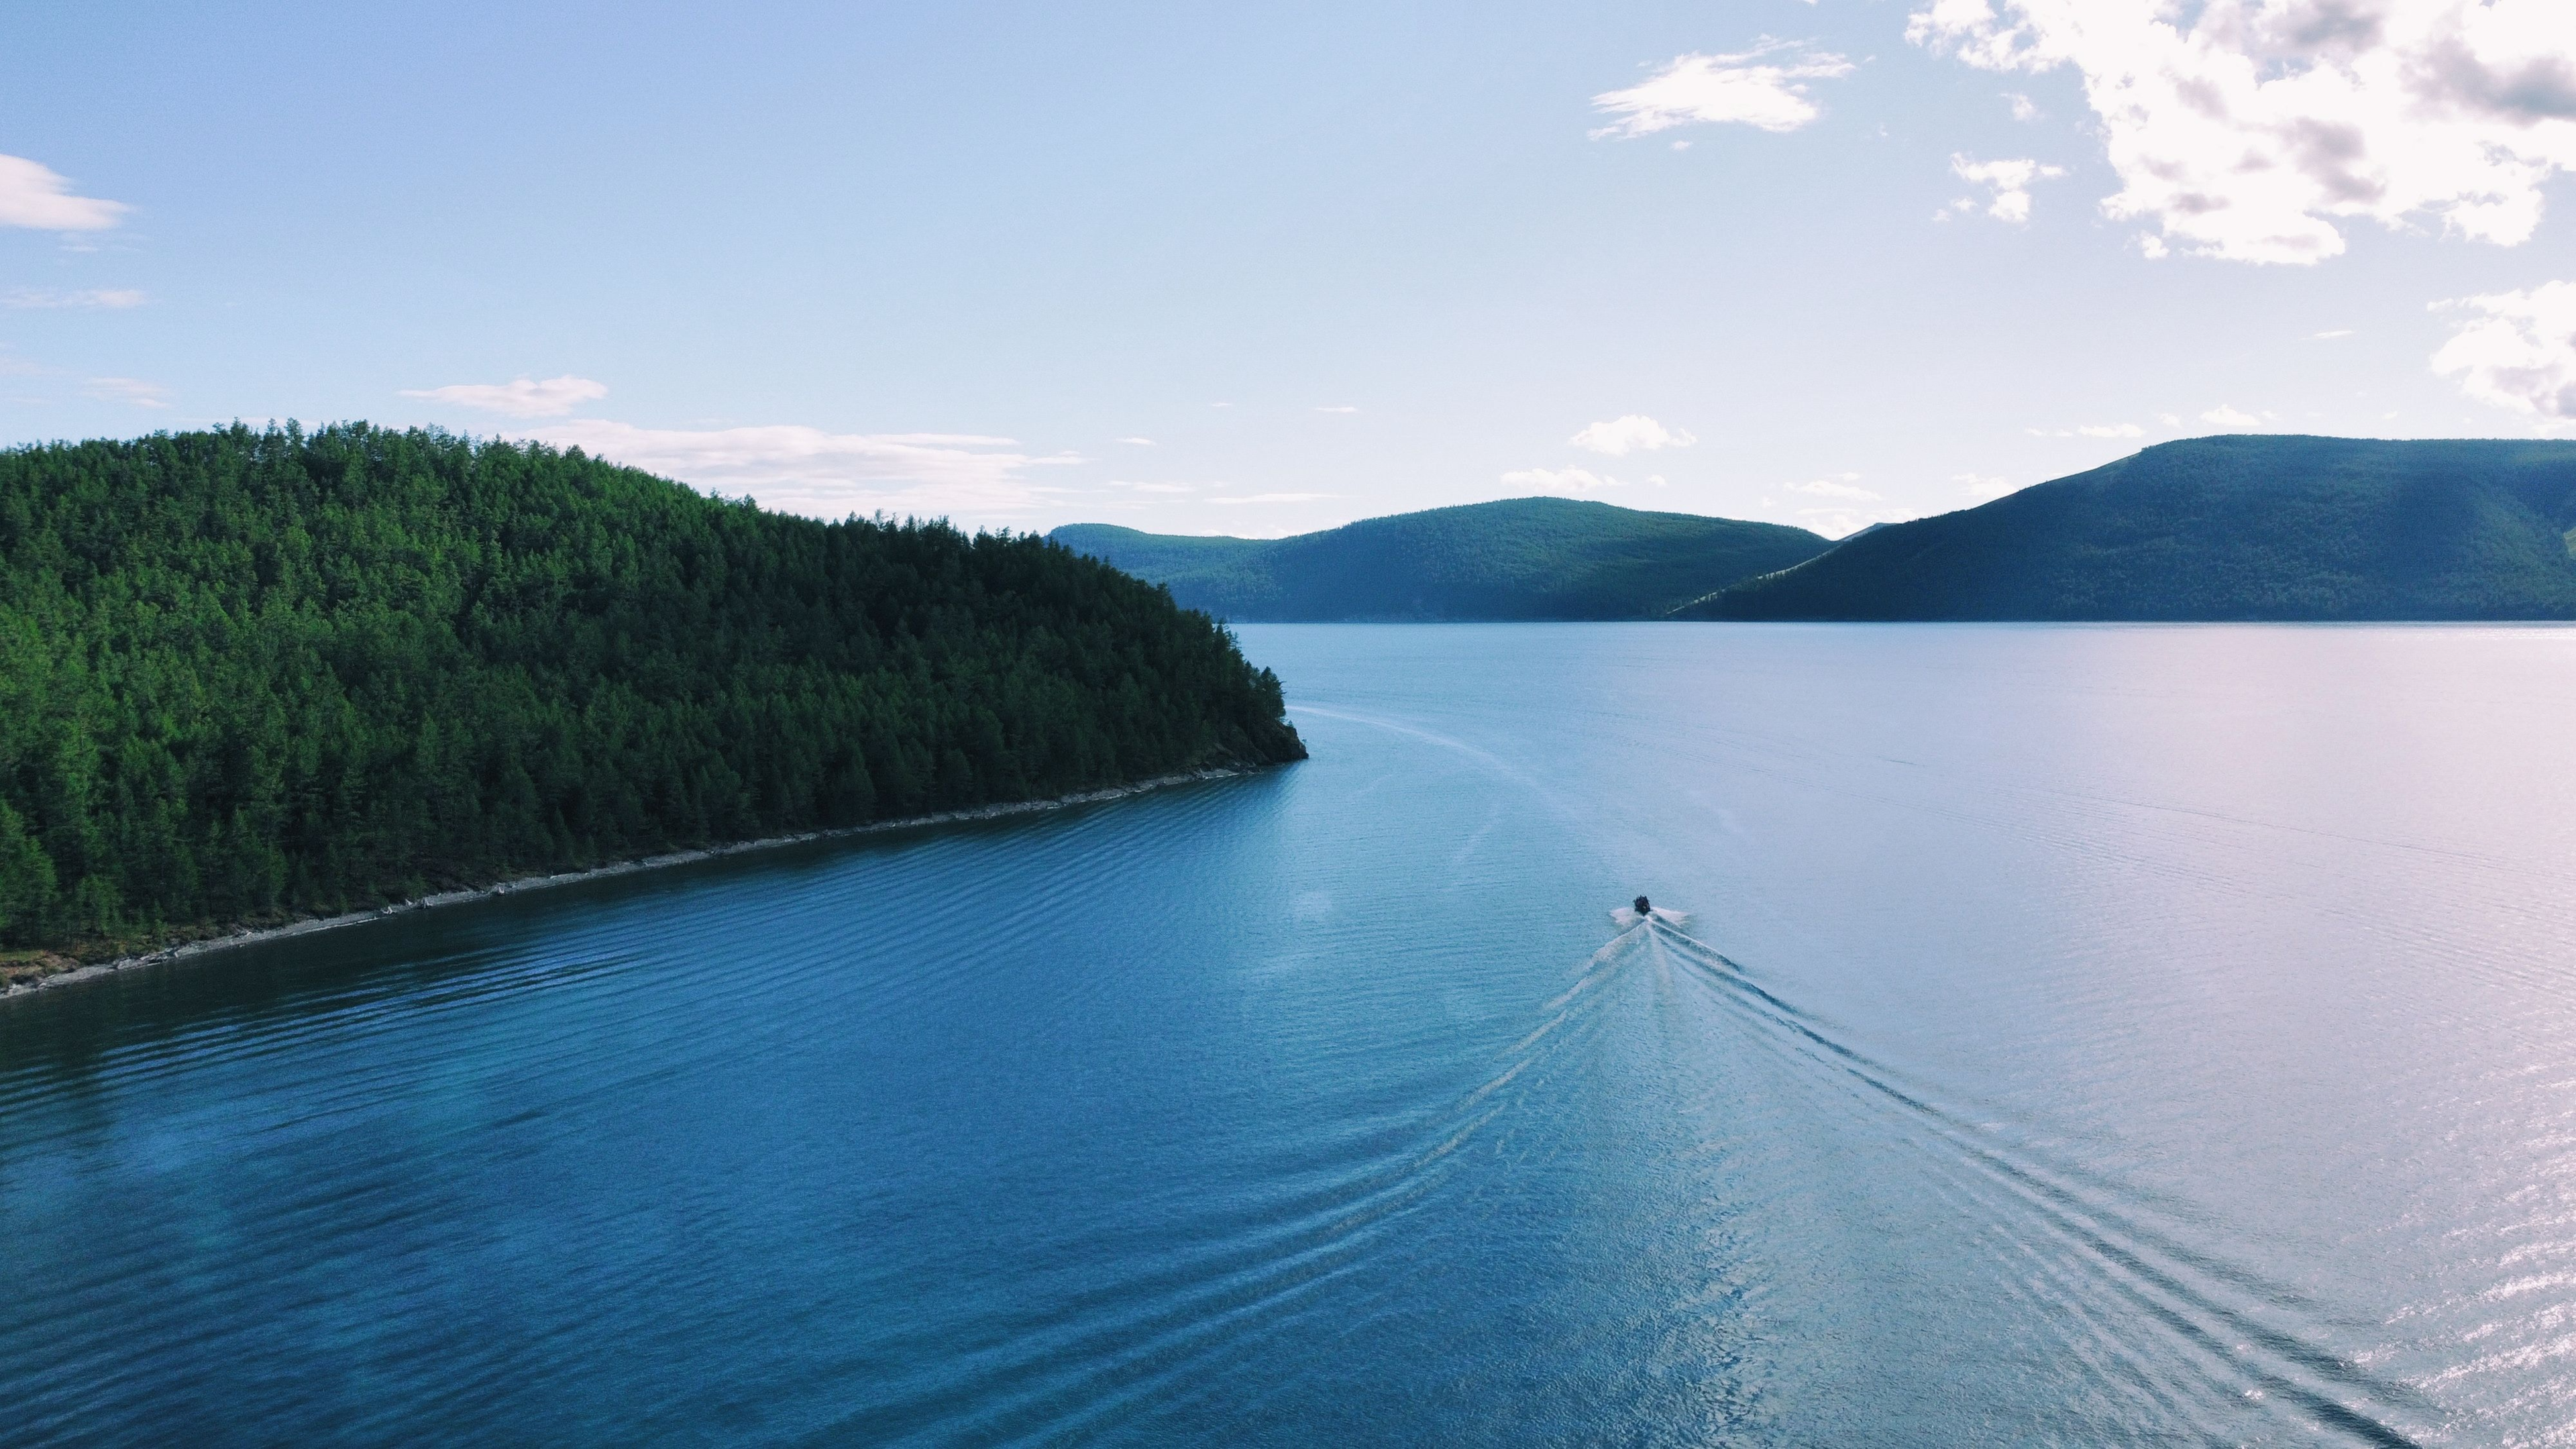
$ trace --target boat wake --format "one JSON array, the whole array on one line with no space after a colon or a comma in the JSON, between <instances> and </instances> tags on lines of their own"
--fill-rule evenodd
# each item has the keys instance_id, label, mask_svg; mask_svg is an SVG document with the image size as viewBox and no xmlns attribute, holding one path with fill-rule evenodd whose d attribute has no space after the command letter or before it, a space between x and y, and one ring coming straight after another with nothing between
<instances>
[{"instance_id":1,"label":"boat wake","mask_svg":"<svg viewBox=\"0 0 2576 1449\"><path fill-rule=\"evenodd\" d=\"M2011 1254L2011 1274L2069 1342L2063 1347L2095 1362L2127 1390L2202 1432L2233 1437L2274 1413L2354 1442L2396 1446L2436 1442L2443 1412L2410 1385L2377 1375L2354 1355L2324 1345L2367 1332L2371 1324L2337 1324L2321 1305L2194 1240L2184 1223L2197 1223L2206 1239L2208 1217L2012 1139L1862 1051L1683 926L1687 916L1658 909L1643 917L1625 909L1612 913L1620 932L1585 963L1574 986L1552 1004L1561 1008L1629 969L1650 968L1660 977L1698 983L1779 1060L1911 1128L1903 1134Z\"/></svg>"},{"instance_id":2,"label":"boat wake","mask_svg":"<svg viewBox=\"0 0 2576 1449\"><path fill-rule=\"evenodd\" d=\"M1522 1176L1571 1150L1536 1104L1592 1089L1634 1026L1632 985L1703 1000L1744 1029L1744 1043L1785 1067L1802 1095L1878 1117L1902 1150L1915 1154L1998 1257L1993 1291L2021 1301L2015 1317L2051 1340L2037 1351L2077 1372L2118 1406L2089 1424L2118 1423L2122 1441L2241 1442L2296 1436L2387 1446L2439 1443L2440 1409L2335 1345L2366 1334L2287 1285L2268 1281L2207 1247L2206 1218L2017 1141L1868 1053L1688 930L1688 911L1613 912L1616 931L1470 1079L1436 1098L1393 1110L1371 1130L1319 1147L1305 1169L1135 1262L1116 1282L996 1315L954 1349L967 1368L913 1394L891 1395L835 1426L863 1437L899 1437L929 1423L979 1439L1080 1437L1119 1422L1204 1422L1195 1416L1257 1412L1240 1385L1285 1331L1320 1310L1361 1322L1428 1295L1471 1244L1451 1241L1423 1204L1462 1192L1484 1200L1468 1217L1519 1213ZM2065 1442L2108 1442L2078 1430L2054 1435ZM1705 1303L1700 1284L1674 1283Z\"/></svg>"}]
</instances>

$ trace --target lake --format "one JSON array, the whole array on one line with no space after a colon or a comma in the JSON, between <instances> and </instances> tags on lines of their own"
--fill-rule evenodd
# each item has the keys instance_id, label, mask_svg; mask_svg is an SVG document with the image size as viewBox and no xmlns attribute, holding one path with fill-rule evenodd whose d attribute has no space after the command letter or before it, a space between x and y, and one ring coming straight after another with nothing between
<instances>
[{"instance_id":1,"label":"lake","mask_svg":"<svg viewBox=\"0 0 2576 1449\"><path fill-rule=\"evenodd\" d=\"M1246 652L1281 674L1313 760L1284 770L1012 821L797 848L424 913L0 1003L0 1435L10 1443L1732 1443L2566 1443L2576 1388L2576 630L2545 628L1571 626L1246 626ZM1689 918L1622 933L1609 912L1640 892Z\"/></svg>"}]
</instances>

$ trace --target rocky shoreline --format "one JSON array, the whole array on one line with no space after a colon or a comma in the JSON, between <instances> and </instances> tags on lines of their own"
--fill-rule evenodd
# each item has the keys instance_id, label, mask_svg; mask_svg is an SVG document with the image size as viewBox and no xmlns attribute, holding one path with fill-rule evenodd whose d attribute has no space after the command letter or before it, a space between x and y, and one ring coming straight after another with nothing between
<instances>
[{"instance_id":1,"label":"rocky shoreline","mask_svg":"<svg viewBox=\"0 0 2576 1449\"><path fill-rule=\"evenodd\" d=\"M327 917L306 918L266 929L239 928L232 934L201 939L9 983L0 993L4 999L96 980L126 970L178 962L242 946L314 933L434 908L796 844L946 824L986 820L1112 800L1161 788L1251 774L1248 767L1216 767L1155 777L1123 785L1044 799L996 804L667 853L582 870L504 880L485 887L445 892L378 908Z\"/></svg>"}]
</instances>

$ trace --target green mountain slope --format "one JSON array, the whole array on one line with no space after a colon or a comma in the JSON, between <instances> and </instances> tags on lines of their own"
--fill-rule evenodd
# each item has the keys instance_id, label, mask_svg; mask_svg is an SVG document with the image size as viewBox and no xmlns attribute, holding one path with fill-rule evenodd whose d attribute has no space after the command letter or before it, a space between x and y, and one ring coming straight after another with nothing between
<instances>
[{"instance_id":1,"label":"green mountain slope","mask_svg":"<svg viewBox=\"0 0 2576 1449\"><path fill-rule=\"evenodd\" d=\"M673 483L571 454L353 425L310 434L246 429L0 451L0 943L128 940L216 923L331 910L524 871L1109 784L1208 763L1301 758L1273 676L1250 667L1220 628L1132 578L1037 538L966 537L944 526L814 522L711 499Z\"/></svg>"},{"instance_id":2,"label":"green mountain slope","mask_svg":"<svg viewBox=\"0 0 2576 1449\"><path fill-rule=\"evenodd\" d=\"M2576 573L2567 532L2576 522L2576 442L2368 440L2234 435L2163 444L2087 473L2039 485L1971 510L1877 529L1797 568L1744 583L1682 611L1685 618L1943 620L2234 620L2576 619Z\"/></svg>"},{"instance_id":3,"label":"green mountain slope","mask_svg":"<svg viewBox=\"0 0 2576 1449\"><path fill-rule=\"evenodd\" d=\"M1252 621L1430 620L1592 620L1654 617L1736 581L1800 562L1831 546L1815 534L1785 526L1619 508L1598 502L1534 497L1371 519L1327 531L1274 540L1155 535L1098 523L1056 529L1049 537L1170 589L1178 603L1223 618Z\"/></svg>"}]
</instances>

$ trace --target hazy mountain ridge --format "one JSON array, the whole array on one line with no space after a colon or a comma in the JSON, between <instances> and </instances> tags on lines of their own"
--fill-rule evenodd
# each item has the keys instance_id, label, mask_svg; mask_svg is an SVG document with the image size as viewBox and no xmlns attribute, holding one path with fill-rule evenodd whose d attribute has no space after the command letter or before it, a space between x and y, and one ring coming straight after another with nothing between
<instances>
[{"instance_id":1,"label":"hazy mountain ridge","mask_svg":"<svg viewBox=\"0 0 2576 1449\"><path fill-rule=\"evenodd\" d=\"M2161 444L2089 472L2037 485L1976 508L1876 529L1809 561L1735 585L1679 611L1679 617L1760 620L2420 620L2576 618L2576 569L2567 535L2576 525L2576 442L2493 440L2388 441L2289 436L2226 436Z\"/></svg>"},{"instance_id":2,"label":"hazy mountain ridge","mask_svg":"<svg viewBox=\"0 0 2576 1449\"><path fill-rule=\"evenodd\" d=\"M1148 534L1107 524L1074 524L1055 529L1049 538L1171 589L1176 602L1224 618L1252 621L1600 620L1654 618L1743 579L1786 568L1822 553L1833 545L1811 532L1782 525L1626 509L1600 502L1529 497L1384 517L1276 540Z\"/></svg>"}]
</instances>

